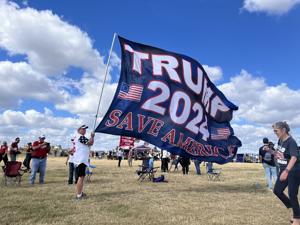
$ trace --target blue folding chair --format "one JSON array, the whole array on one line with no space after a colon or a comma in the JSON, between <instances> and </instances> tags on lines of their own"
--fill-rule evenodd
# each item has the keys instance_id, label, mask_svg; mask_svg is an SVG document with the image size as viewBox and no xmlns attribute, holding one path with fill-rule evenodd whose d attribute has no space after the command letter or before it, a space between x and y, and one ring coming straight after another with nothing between
<instances>
[{"instance_id":1,"label":"blue folding chair","mask_svg":"<svg viewBox=\"0 0 300 225\"><path fill-rule=\"evenodd\" d=\"M91 182L91 177L93 174L93 170L94 168L95 170L96 166L89 164L90 165L86 167L86 177L88 182Z\"/></svg>"}]
</instances>

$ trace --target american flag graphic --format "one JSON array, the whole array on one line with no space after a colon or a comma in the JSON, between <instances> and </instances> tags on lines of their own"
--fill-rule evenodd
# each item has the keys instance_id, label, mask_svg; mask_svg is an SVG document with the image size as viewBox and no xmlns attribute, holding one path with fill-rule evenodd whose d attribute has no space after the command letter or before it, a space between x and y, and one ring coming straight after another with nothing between
<instances>
[{"instance_id":1,"label":"american flag graphic","mask_svg":"<svg viewBox=\"0 0 300 225\"><path fill-rule=\"evenodd\" d=\"M123 82L122 82L120 90L118 96L118 98L125 100L135 101L139 102L141 99L142 94L143 90L143 86L142 85L134 84L129 85Z\"/></svg>"},{"instance_id":2,"label":"american flag graphic","mask_svg":"<svg viewBox=\"0 0 300 225\"><path fill-rule=\"evenodd\" d=\"M211 139L214 140L226 140L230 134L230 129L226 127L227 128L216 128L212 127L211 130Z\"/></svg>"}]
</instances>

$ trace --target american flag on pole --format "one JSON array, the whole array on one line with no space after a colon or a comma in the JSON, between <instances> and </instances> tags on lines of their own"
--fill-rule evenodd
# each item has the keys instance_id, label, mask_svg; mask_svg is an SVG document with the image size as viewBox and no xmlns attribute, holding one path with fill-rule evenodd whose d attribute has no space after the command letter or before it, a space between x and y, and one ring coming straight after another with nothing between
<instances>
[{"instance_id":1,"label":"american flag on pole","mask_svg":"<svg viewBox=\"0 0 300 225\"><path fill-rule=\"evenodd\" d=\"M120 90L118 96L118 98L125 100L135 101L139 102L141 99L142 94L143 90L143 86L142 85L134 84L129 85L124 82L122 82Z\"/></svg>"},{"instance_id":2,"label":"american flag on pole","mask_svg":"<svg viewBox=\"0 0 300 225\"><path fill-rule=\"evenodd\" d=\"M229 137L231 133L229 128L225 127L227 128L216 128L212 127L211 130L211 139L214 140L225 140Z\"/></svg>"}]
</instances>

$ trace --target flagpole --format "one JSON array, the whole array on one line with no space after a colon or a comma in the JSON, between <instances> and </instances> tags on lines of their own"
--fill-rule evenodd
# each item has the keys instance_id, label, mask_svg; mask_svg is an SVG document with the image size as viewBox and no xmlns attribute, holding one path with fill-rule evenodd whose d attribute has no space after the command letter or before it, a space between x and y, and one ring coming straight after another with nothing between
<instances>
[{"instance_id":1,"label":"flagpole","mask_svg":"<svg viewBox=\"0 0 300 225\"><path fill-rule=\"evenodd\" d=\"M106 66L105 75L101 90L101 91L98 103L97 110L95 117L94 125L93 126L93 130L95 130L95 128L98 116L100 106L102 98L104 88L107 76L109 66L110 62L110 60L114 44L115 40L115 39L117 35L115 32L114 34L110 50L107 63Z\"/></svg>"}]
</instances>

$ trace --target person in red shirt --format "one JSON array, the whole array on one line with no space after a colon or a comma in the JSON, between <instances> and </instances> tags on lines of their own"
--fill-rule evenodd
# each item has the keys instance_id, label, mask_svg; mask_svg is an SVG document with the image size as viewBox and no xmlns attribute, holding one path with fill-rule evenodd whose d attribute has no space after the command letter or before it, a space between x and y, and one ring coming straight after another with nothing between
<instances>
[{"instance_id":1,"label":"person in red shirt","mask_svg":"<svg viewBox=\"0 0 300 225\"><path fill-rule=\"evenodd\" d=\"M3 159L4 164L7 164L8 160L7 154L8 152L8 148L7 143L8 142L4 141L1 146L0 149L0 163Z\"/></svg>"},{"instance_id":2,"label":"person in red shirt","mask_svg":"<svg viewBox=\"0 0 300 225\"><path fill-rule=\"evenodd\" d=\"M19 151L18 145L20 141L20 139L18 136L13 143L11 145L9 151L9 153L11 161L16 161L17 157L16 158L17 154L21 153Z\"/></svg>"},{"instance_id":3,"label":"person in red shirt","mask_svg":"<svg viewBox=\"0 0 300 225\"><path fill-rule=\"evenodd\" d=\"M41 136L40 136L38 141L35 141L32 145L32 151L31 155L32 159L31 171L30 178L30 184L33 185L34 185L37 171L39 171L40 175L39 176L39 183L42 184L44 183L45 174L46 170L47 154L49 153L50 149L50 144L46 142L45 141L45 136L43 135Z\"/></svg>"}]
</instances>

